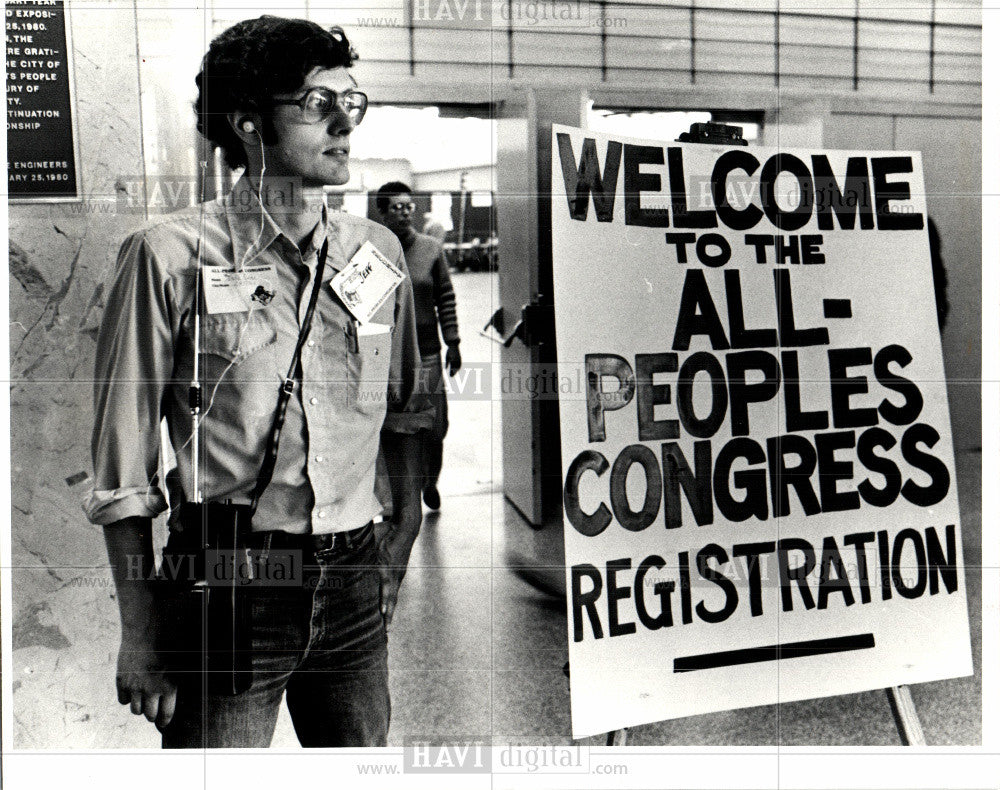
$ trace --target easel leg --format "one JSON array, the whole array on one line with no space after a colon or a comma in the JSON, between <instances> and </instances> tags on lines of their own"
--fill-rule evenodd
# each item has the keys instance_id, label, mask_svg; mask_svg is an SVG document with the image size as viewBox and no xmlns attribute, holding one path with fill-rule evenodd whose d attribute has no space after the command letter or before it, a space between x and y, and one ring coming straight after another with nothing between
<instances>
[{"instance_id":1,"label":"easel leg","mask_svg":"<svg viewBox=\"0 0 1000 790\"><path fill-rule=\"evenodd\" d=\"M913 745L922 746L926 743L919 718L908 685L886 688L889 704L903 745Z\"/></svg>"},{"instance_id":2,"label":"easel leg","mask_svg":"<svg viewBox=\"0 0 1000 790\"><path fill-rule=\"evenodd\" d=\"M627 734L628 732L627 728L623 728L608 733L606 745L609 746L625 746L627 743Z\"/></svg>"}]
</instances>

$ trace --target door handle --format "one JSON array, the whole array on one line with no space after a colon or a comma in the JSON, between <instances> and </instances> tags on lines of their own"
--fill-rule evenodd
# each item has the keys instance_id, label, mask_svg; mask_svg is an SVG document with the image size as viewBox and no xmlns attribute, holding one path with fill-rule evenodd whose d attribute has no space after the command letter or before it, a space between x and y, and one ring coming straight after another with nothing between
<instances>
[{"instance_id":1,"label":"door handle","mask_svg":"<svg viewBox=\"0 0 1000 790\"><path fill-rule=\"evenodd\" d=\"M521 317L509 332L505 332L505 323L503 315L503 307L497 309L480 331L480 334L498 345L509 348L512 344L515 338L520 337L523 343L524 307L522 307L522 313Z\"/></svg>"},{"instance_id":2,"label":"door handle","mask_svg":"<svg viewBox=\"0 0 1000 790\"><path fill-rule=\"evenodd\" d=\"M522 305L518 321L509 330L505 325L502 307L497 310L479 333L500 345L510 348L515 338L529 347L543 343L551 334L551 306L545 307L534 300L530 303Z\"/></svg>"}]
</instances>

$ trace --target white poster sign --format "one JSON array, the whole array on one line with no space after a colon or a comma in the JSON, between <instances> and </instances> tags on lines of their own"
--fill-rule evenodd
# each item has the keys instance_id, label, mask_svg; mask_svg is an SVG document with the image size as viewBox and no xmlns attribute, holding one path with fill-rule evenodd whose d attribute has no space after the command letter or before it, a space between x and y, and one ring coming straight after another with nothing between
<instances>
[{"instance_id":1,"label":"white poster sign","mask_svg":"<svg viewBox=\"0 0 1000 790\"><path fill-rule=\"evenodd\" d=\"M560 395L573 732L574 738L663 719L956 677L972 673L954 462L927 231L920 153L726 147L628 139L554 126L552 217L554 295L560 379L583 381L581 393Z\"/></svg>"}]
</instances>

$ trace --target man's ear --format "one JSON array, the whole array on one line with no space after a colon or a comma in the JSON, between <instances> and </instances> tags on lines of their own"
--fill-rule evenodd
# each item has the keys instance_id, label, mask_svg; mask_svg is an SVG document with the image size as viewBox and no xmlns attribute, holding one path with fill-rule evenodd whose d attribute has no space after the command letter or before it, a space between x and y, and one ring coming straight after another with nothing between
<instances>
[{"instance_id":1,"label":"man's ear","mask_svg":"<svg viewBox=\"0 0 1000 790\"><path fill-rule=\"evenodd\" d=\"M235 134L246 144L255 146L259 144L259 139L261 123L260 118L257 114L244 112L235 112L228 115L228 121Z\"/></svg>"}]
</instances>

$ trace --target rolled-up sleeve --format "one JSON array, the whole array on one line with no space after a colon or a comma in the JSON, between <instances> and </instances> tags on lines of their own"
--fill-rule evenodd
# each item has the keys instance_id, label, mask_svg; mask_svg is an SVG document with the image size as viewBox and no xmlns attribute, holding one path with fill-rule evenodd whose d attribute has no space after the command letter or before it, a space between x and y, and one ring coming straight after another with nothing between
<instances>
[{"instance_id":1,"label":"rolled-up sleeve","mask_svg":"<svg viewBox=\"0 0 1000 790\"><path fill-rule=\"evenodd\" d=\"M91 447L95 484L82 505L90 522L103 525L132 516L154 517L168 508L157 476L160 442L160 426L163 396L172 374L176 329L176 312L172 284L141 232L128 238L120 250L115 278L106 298L106 306L97 342L94 386L95 421Z\"/></svg>"},{"instance_id":2,"label":"rolled-up sleeve","mask_svg":"<svg viewBox=\"0 0 1000 790\"><path fill-rule=\"evenodd\" d=\"M395 264L408 274L396 290L395 331L393 335L388 388L388 405L383 430L398 433L414 433L422 429L432 427L434 413L432 403L427 393L417 386L421 368L421 361L418 347L412 284L401 253Z\"/></svg>"}]
</instances>

